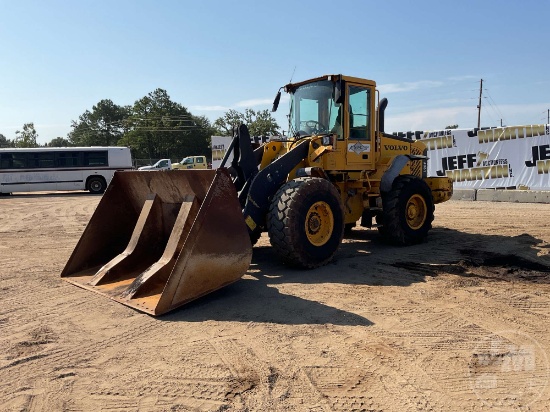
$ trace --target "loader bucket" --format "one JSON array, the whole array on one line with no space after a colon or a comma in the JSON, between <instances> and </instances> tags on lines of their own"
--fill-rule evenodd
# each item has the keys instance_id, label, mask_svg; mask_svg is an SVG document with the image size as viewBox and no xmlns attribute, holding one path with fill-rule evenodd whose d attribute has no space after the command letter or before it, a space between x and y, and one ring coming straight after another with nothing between
<instances>
[{"instance_id":1,"label":"loader bucket","mask_svg":"<svg viewBox=\"0 0 550 412\"><path fill-rule=\"evenodd\" d=\"M66 281L106 296L119 302L152 315L160 315L233 282L239 279L249 267L252 255L252 247L235 188L227 169L210 170L128 171L116 172L61 274Z\"/></svg>"}]
</instances>

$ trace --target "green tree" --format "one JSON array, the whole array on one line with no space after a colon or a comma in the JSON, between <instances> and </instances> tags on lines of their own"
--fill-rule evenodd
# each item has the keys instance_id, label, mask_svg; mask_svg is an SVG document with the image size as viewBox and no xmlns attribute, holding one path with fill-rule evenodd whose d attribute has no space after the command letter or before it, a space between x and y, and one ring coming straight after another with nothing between
<instances>
[{"instance_id":1,"label":"green tree","mask_svg":"<svg viewBox=\"0 0 550 412\"><path fill-rule=\"evenodd\" d=\"M237 127L243 123L247 125L251 136L259 137L264 136L269 136L277 133L280 128L269 110L255 111L253 109L247 108L244 113L241 113L232 109L228 111L221 117L216 120L213 125L217 134L232 136Z\"/></svg>"},{"instance_id":2,"label":"green tree","mask_svg":"<svg viewBox=\"0 0 550 412\"><path fill-rule=\"evenodd\" d=\"M34 123L25 123L21 131L17 130L15 133L16 137L15 136L14 143L15 147L24 148L34 147L38 147L37 139L38 135L34 127Z\"/></svg>"},{"instance_id":3,"label":"green tree","mask_svg":"<svg viewBox=\"0 0 550 412\"><path fill-rule=\"evenodd\" d=\"M244 114L232 109L230 109L221 117L215 120L213 124L217 134L225 136L233 136L234 132L240 124L245 123L245 119Z\"/></svg>"},{"instance_id":4,"label":"green tree","mask_svg":"<svg viewBox=\"0 0 550 412\"><path fill-rule=\"evenodd\" d=\"M47 142L46 146L51 147L66 147L71 146L71 145L68 139L61 137L57 137L53 139L48 143Z\"/></svg>"},{"instance_id":5,"label":"green tree","mask_svg":"<svg viewBox=\"0 0 550 412\"><path fill-rule=\"evenodd\" d=\"M276 121L273 117L270 111L266 109L262 111L255 111L251 109L246 109L244 117L245 121L248 126L251 136L261 137L262 136L270 136L278 133L279 127Z\"/></svg>"},{"instance_id":6,"label":"green tree","mask_svg":"<svg viewBox=\"0 0 550 412\"><path fill-rule=\"evenodd\" d=\"M211 136L215 134L216 130L212 125L207 117L203 116L192 116L192 118L196 128L192 129L190 138L188 139L189 143L188 147L181 153L182 157L190 155L204 155L211 159Z\"/></svg>"},{"instance_id":7,"label":"green tree","mask_svg":"<svg viewBox=\"0 0 550 412\"><path fill-rule=\"evenodd\" d=\"M14 143L13 141L8 139L2 134L0 134L0 148L5 148L14 147Z\"/></svg>"},{"instance_id":8,"label":"green tree","mask_svg":"<svg viewBox=\"0 0 550 412\"><path fill-rule=\"evenodd\" d=\"M68 134L68 139L71 144L75 146L115 146L122 137L124 133L124 122L128 115L126 108L115 104L110 99L104 99L92 107L91 111L87 110L79 117L78 121L72 121L71 126L73 130Z\"/></svg>"},{"instance_id":9,"label":"green tree","mask_svg":"<svg viewBox=\"0 0 550 412\"><path fill-rule=\"evenodd\" d=\"M459 125L457 124L453 124L455 125L449 125L444 128L446 129L458 129Z\"/></svg>"},{"instance_id":10,"label":"green tree","mask_svg":"<svg viewBox=\"0 0 550 412\"><path fill-rule=\"evenodd\" d=\"M214 129L207 118L203 116L194 116L182 105L172 101L166 90L158 88L137 101L131 106L119 106L107 99L102 100L90 110L86 110L77 121L72 122L72 130L68 135L67 142L60 138L53 139L50 145L62 145L83 146L102 145L108 146L119 145L131 147L134 158L148 159L168 158L181 160L181 157L189 155L203 155L210 156L210 136L214 133Z\"/></svg>"},{"instance_id":11,"label":"green tree","mask_svg":"<svg viewBox=\"0 0 550 412\"><path fill-rule=\"evenodd\" d=\"M127 120L128 131L121 140L121 144L130 146L134 151L134 157L159 158L172 158L176 159L182 156L191 154L196 155L203 154L204 147L208 148L208 144L204 145L204 128L210 125L204 122L205 118L195 117L182 105L171 100L166 90L159 88L140 99L136 101L130 111L131 113Z\"/></svg>"}]
</instances>

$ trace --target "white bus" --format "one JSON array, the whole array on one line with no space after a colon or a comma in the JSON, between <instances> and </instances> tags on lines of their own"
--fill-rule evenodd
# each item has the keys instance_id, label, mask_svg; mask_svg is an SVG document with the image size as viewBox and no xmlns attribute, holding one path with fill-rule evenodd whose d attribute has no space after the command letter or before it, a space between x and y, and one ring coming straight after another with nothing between
<instances>
[{"instance_id":1,"label":"white bus","mask_svg":"<svg viewBox=\"0 0 550 412\"><path fill-rule=\"evenodd\" d=\"M104 192L115 171L133 169L130 149L125 147L66 147L62 148L50 147L42 147L40 148L0 148L0 194L7 194L15 192L80 190L87 190L96 195Z\"/></svg>"}]
</instances>

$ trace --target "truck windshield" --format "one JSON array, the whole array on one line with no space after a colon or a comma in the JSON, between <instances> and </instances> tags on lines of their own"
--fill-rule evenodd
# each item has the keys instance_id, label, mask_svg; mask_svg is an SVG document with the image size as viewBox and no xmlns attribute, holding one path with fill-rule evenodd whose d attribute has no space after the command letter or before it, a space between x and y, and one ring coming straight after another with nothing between
<instances>
[{"instance_id":1,"label":"truck windshield","mask_svg":"<svg viewBox=\"0 0 550 412\"><path fill-rule=\"evenodd\" d=\"M303 85L294 90L291 95L289 124L291 134L300 136L332 133L336 134L340 137L342 134L341 126L342 122L340 110L341 106L336 104L333 99L333 82L325 80Z\"/></svg>"},{"instance_id":2,"label":"truck windshield","mask_svg":"<svg viewBox=\"0 0 550 412\"><path fill-rule=\"evenodd\" d=\"M193 162L193 158L184 158L182 162L180 163L185 164L192 164Z\"/></svg>"}]
</instances>

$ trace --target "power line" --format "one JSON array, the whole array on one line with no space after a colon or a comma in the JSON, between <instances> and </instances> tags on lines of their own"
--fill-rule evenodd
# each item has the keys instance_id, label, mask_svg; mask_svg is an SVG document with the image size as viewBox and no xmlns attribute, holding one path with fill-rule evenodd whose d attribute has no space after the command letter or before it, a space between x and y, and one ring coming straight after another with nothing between
<instances>
[{"instance_id":1,"label":"power line","mask_svg":"<svg viewBox=\"0 0 550 412\"><path fill-rule=\"evenodd\" d=\"M503 117L501 113L500 115L500 112L497 107L493 105L489 99L490 98L484 97L484 99L488 99L486 101L492 110L497 116L498 117L500 117L502 124ZM493 123L494 124L495 122L493 118L491 117L489 112L486 113L490 116Z\"/></svg>"},{"instance_id":2,"label":"power line","mask_svg":"<svg viewBox=\"0 0 550 412\"><path fill-rule=\"evenodd\" d=\"M488 103L489 101L490 106L494 107L494 109L497 114L501 119L502 120L504 119L506 124L507 123L508 123L504 117L504 116L498 107L492 96L489 92L489 89L485 89L486 93L487 94L489 98ZM491 103L492 101L492 105Z\"/></svg>"},{"instance_id":3,"label":"power line","mask_svg":"<svg viewBox=\"0 0 550 412\"><path fill-rule=\"evenodd\" d=\"M492 124L498 124L498 123L492 116L490 111L484 111L485 115L489 117ZM496 113L496 112L497 111L492 108L490 103L488 99L487 102L489 103L489 107ZM484 99L486 99L485 96ZM497 114L498 116L498 113Z\"/></svg>"}]
</instances>

